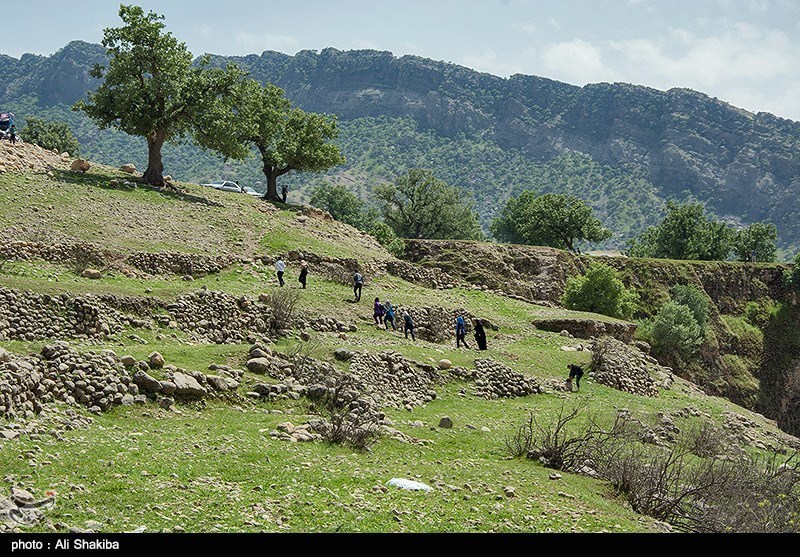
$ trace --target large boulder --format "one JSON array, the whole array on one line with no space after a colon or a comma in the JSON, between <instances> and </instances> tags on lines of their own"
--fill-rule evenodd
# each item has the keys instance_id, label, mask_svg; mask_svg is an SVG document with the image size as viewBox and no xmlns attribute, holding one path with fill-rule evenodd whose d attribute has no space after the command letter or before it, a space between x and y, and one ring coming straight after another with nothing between
<instances>
[{"instance_id":1,"label":"large boulder","mask_svg":"<svg viewBox=\"0 0 800 557\"><path fill-rule=\"evenodd\" d=\"M151 368L160 368L164 366L165 360L163 356L158 352L152 352L148 358L148 362Z\"/></svg>"},{"instance_id":2,"label":"large boulder","mask_svg":"<svg viewBox=\"0 0 800 557\"><path fill-rule=\"evenodd\" d=\"M270 367L270 361L266 358L261 357L259 358L252 358L247 362L247 366L248 370L254 373L261 374L265 374L269 371Z\"/></svg>"},{"instance_id":3,"label":"large boulder","mask_svg":"<svg viewBox=\"0 0 800 557\"><path fill-rule=\"evenodd\" d=\"M88 171L91 165L88 161L82 158L78 158L72 161L70 168L72 172L84 172Z\"/></svg>"},{"instance_id":4,"label":"large boulder","mask_svg":"<svg viewBox=\"0 0 800 557\"><path fill-rule=\"evenodd\" d=\"M234 390L238 388L239 384L236 380L230 377L214 375L207 375L206 379L209 384L213 389L221 391Z\"/></svg>"},{"instance_id":5,"label":"large boulder","mask_svg":"<svg viewBox=\"0 0 800 557\"><path fill-rule=\"evenodd\" d=\"M161 382L140 369L134 374L133 379L134 383L142 390L146 392L156 393L160 391L162 387Z\"/></svg>"},{"instance_id":6,"label":"large boulder","mask_svg":"<svg viewBox=\"0 0 800 557\"><path fill-rule=\"evenodd\" d=\"M82 278L97 279L102 279L102 272L96 269L86 268L81 274Z\"/></svg>"},{"instance_id":7,"label":"large boulder","mask_svg":"<svg viewBox=\"0 0 800 557\"><path fill-rule=\"evenodd\" d=\"M124 164L118 169L121 171L127 173L132 174L136 172L136 168L134 164L130 163L126 163L128 164Z\"/></svg>"},{"instance_id":8,"label":"large boulder","mask_svg":"<svg viewBox=\"0 0 800 557\"><path fill-rule=\"evenodd\" d=\"M178 395L200 397L207 394L207 390L192 376L179 372L175 372L173 376L173 382L175 385L175 394Z\"/></svg>"}]
</instances>

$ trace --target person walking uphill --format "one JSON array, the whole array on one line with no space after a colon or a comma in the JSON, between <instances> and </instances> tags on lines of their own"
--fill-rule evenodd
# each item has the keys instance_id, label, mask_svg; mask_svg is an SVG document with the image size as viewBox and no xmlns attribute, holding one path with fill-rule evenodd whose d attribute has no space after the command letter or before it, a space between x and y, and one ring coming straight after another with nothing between
<instances>
[{"instance_id":1,"label":"person walking uphill","mask_svg":"<svg viewBox=\"0 0 800 557\"><path fill-rule=\"evenodd\" d=\"M462 342L465 348L469 348L465 338L466 332L464 316L458 315L456 319L456 332L457 348L459 348Z\"/></svg>"},{"instance_id":2,"label":"person walking uphill","mask_svg":"<svg viewBox=\"0 0 800 557\"><path fill-rule=\"evenodd\" d=\"M411 316L408 312L404 310L402 315L404 322L404 332L405 338L408 338L409 333L410 333L413 341L415 341L414 329L414 325L413 320Z\"/></svg>"},{"instance_id":3,"label":"person walking uphill","mask_svg":"<svg viewBox=\"0 0 800 557\"><path fill-rule=\"evenodd\" d=\"M487 343L485 331L481 320L476 318L474 328L474 337L480 351L481 350L487 350Z\"/></svg>"},{"instance_id":4,"label":"person walking uphill","mask_svg":"<svg viewBox=\"0 0 800 557\"><path fill-rule=\"evenodd\" d=\"M355 272L354 277L354 296L356 302L360 301L363 284L363 275L359 272Z\"/></svg>"},{"instance_id":5,"label":"person walking uphill","mask_svg":"<svg viewBox=\"0 0 800 557\"><path fill-rule=\"evenodd\" d=\"M573 364L568 364L567 367L569 371L569 375L566 383L570 391L572 391L572 383L574 379L578 392L580 389L580 380L583 376L584 372L580 365Z\"/></svg>"},{"instance_id":6,"label":"person walking uphill","mask_svg":"<svg viewBox=\"0 0 800 557\"><path fill-rule=\"evenodd\" d=\"M386 300L384 304L384 323L387 331L390 323L393 330L397 330L395 323L395 310L391 304L390 300Z\"/></svg>"},{"instance_id":7,"label":"person walking uphill","mask_svg":"<svg viewBox=\"0 0 800 557\"><path fill-rule=\"evenodd\" d=\"M279 255L274 265L279 282L280 287L283 287L285 283L283 277L285 270L286 266L284 262Z\"/></svg>"},{"instance_id":8,"label":"person walking uphill","mask_svg":"<svg viewBox=\"0 0 800 557\"><path fill-rule=\"evenodd\" d=\"M379 297L375 297L374 302L374 310L373 315L375 322L376 326L384 324L384 318L385 310L384 306L380 303Z\"/></svg>"},{"instance_id":9,"label":"person walking uphill","mask_svg":"<svg viewBox=\"0 0 800 557\"><path fill-rule=\"evenodd\" d=\"M307 262L302 260L301 265L301 269L299 275L298 280L301 284L303 289L306 289L308 271Z\"/></svg>"}]
</instances>

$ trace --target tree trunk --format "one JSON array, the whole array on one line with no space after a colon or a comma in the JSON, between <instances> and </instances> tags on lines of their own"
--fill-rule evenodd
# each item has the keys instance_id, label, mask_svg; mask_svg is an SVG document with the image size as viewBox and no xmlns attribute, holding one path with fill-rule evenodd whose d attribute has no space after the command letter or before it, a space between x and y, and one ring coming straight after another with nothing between
<instances>
[{"instance_id":1,"label":"tree trunk","mask_svg":"<svg viewBox=\"0 0 800 557\"><path fill-rule=\"evenodd\" d=\"M282 201L282 197L278 194L277 187L277 181L278 173L273 169L275 168L265 166L263 170L267 180L267 190L264 198L274 201Z\"/></svg>"},{"instance_id":2,"label":"tree trunk","mask_svg":"<svg viewBox=\"0 0 800 557\"><path fill-rule=\"evenodd\" d=\"M148 155L148 167L144 173L143 178L146 182L154 186L162 187L164 185L162 155L161 151L164 143L164 133L157 131L147 135Z\"/></svg>"}]
</instances>

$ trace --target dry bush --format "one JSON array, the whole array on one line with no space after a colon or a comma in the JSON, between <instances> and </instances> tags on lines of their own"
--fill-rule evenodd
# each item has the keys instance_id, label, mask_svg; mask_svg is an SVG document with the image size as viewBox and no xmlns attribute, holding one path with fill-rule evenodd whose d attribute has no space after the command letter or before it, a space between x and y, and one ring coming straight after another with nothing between
<instances>
[{"instance_id":1,"label":"dry bush","mask_svg":"<svg viewBox=\"0 0 800 557\"><path fill-rule=\"evenodd\" d=\"M361 396L361 390L355 379L351 375L342 374L335 379L333 386L328 389L324 395L312 404L312 409L322 414L325 418L317 430L327 442L347 445L356 450L370 452L372 446L381 436L380 422L382 415L375 411Z\"/></svg>"},{"instance_id":2,"label":"dry bush","mask_svg":"<svg viewBox=\"0 0 800 557\"><path fill-rule=\"evenodd\" d=\"M569 410L562 405L554 421L543 423L531 412L528 420L519 427L516 432L505 440L506 449L512 456L519 457L523 456L533 460L537 460L547 467L565 471L577 471L591 465L592 447L599 442L598 434L602 436L602 430L598 428L593 418L589 415L586 425L574 432L573 422L581 413L585 406L576 406Z\"/></svg>"},{"instance_id":3,"label":"dry bush","mask_svg":"<svg viewBox=\"0 0 800 557\"><path fill-rule=\"evenodd\" d=\"M270 332L274 335L279 335L292 328L297 314L297 305L301 294L296 290L288 288L279 288L274 290L268 295L266 304L271 308Z\"/></svg>"}]
</instances>

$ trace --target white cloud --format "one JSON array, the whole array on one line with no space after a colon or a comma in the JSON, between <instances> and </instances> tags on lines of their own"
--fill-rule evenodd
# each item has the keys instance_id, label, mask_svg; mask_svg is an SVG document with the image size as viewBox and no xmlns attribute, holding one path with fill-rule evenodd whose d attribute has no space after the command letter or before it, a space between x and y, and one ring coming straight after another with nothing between
<instances>
[{"instance_id":1,"label":"white cloud","mask_svg":"<svg viewBox=\"0 0 800 557\"><path fill-rule=\"evenodd\" d=\"M295 52L298 48L299 42L295 37L284 35L274 35L270 34L262 35L256 35L242 31L238 31L234 36L234 41L237 47L243 49L245 52L258 53L268 50L273 50L283 52Z\"/></svg>"},{"instance_id":2,"label":"white cloud","mask_svg":"<svg viewBox=\"0 0 800 557\"><path fill-rule=\"evenodd\" d=\"M514 58L508 58L499 56L493 49L489 48L478 54L466 54L456 61L457 64L483 72L502 77L507 77L516 73L525 73L526 61L534 56L534 51L530 49L521 52Z\"/></svg>"},{"instance_id":3,"label":"white cloud","mask_svg":"<svg viewBox=\"0 0 800 557\"><path fill-rule=\"evenodd\" d=\"M571 41L551 44L543 48L541 57L545 68L549 72L546 76L582 85L588 83L600 81L613 81L611 68L605 67L600 49L589 43L580 39L575 39Z\"/></svg>"},{"instance_id":4,"label":"white cloud","mask_svg":"<svg viewBox=\"0 0 800 557\"><path fill-rule=\"evenodd\" d=\"M351 44L353 49L381 50L381 48L375 43L371 41L362 39L352 39Z\"/></svg>"}]
</instances>

